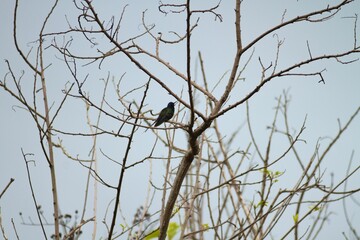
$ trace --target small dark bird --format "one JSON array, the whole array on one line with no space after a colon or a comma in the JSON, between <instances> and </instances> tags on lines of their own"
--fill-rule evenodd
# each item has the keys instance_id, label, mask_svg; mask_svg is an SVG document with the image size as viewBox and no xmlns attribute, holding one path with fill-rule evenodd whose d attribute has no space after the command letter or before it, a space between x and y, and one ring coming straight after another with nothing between
<instances>
[{"instance_id":1,"label":"small dark bird","mask_svg":"<svg viewBox=\"0 0 360 240\"><path fill-rule=\"evenodd\" d=\"M154 124L154 126L158 126L163 123L168 121L173 117L174 113L174 106L175 102L169 102L166 108L162 109L158 117L155 121Z\"/></svg>"}]
</instances>

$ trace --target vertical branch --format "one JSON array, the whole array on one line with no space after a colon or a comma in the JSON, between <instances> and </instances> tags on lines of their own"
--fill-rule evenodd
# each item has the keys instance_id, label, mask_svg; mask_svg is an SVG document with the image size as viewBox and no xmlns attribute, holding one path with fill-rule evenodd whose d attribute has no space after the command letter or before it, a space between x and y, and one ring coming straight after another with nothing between
<instances>
[{"instance_id":1,"label":"vertical branch","mask_svg":"<svg viewBox=\"0 0 360 240\"><path fill-rule=\"evenodd\" d=\"M126 168L126 164L130 151L132 143L133 138L137 127L137 123L139 119L140 114L146 98L148 89L149 89L149 84L151 79L150 78L145 87L145 89L142 100L137 113L133 126L131 133L128 139L128 142L124 158L121 167L121 172L119 178L118 185L116 191L116 199L114 208L112 221L109 232L108 237L109 240L111 239L114 229L116 221L117 213L119 206L121 189L124 176ZM131 105L128 109L130 110Z\"/></svg>"},{"instance_id":2,"label":"vertical branch","mask_svg":"<svg viewBox=\"0 0 360 240\"><path fill-rule=\"evenodd\" d=\"M102 111L99 111L96 122L95 129L95 130L90 121L89 110L89 105L87 101L84 101L86 105L87 113L87 122L91 132L93 135L93 144L91 152L91 160L92 160L90 164L87 178L87 182L86 186L84 203L82 216L81 217L81 221L84 221L85 213L87 204L88 192L92 167L93 163L94 165L94 171L97 172L97 153L96 149L97 143L97 134L99 131L99 125L102 113ZM93 240L96 238L97 226L97 202L98 186L97 188L98 181L94 180L93 207L94 222L93 227L92 238ZM105 81L103 93L102 98L100 105L100 109L103 109L107 87L109 80L109 75Z\"/></svg>"},{"instance_id":3,"label":"vertical branch","mask_svg":"<svg viewBox=\"0 0 360 240\"><path fill-rule=\"evenodd\" d=\"M167 160L165 172L164 181L163 189L162 194L161 205L162 203L161 207L160 222L162 222L164 215L166 199L167 189L167 185L170 174L170 164L171 160L169 157ZM169 151L168 154L170 154Z\"/></svg>"},{"instance_id":4,"label":"vertical branch","mask_svg":"<svg viewBox=\"0 0 360 240\"><path fill-rule=\"evenodd\" d=\"M56 180L55 163L55 159L53 151L53 146L51 130L50 118L48 100L47 94L45 77L44 72L44 68L42 56L43 52L42 51L42 40L40 40L40 54L41 76L41 81L42 87L43 97L45 112L45 122L47 129L45 133L48 146L48 159L50 171L53 198L54 218L55 235L55 239L59 239L60 235L59 234L59 211L58 204L57 187Z\"/></svg>"},{"instance_id":5,"label":"vertical branch","mask_svg":"<svg viewBox=\"0 0 360 240\"><path fill-rule=\"evenodd\" d=\"M28 180L34 203L37 214L40 224L43 234L45 239L47 239L47 237L42 220L41 216L40 215L37 202L34 191L32 184L30 173L30 171L28 165L28 160L26 159L26 155L29 155L23 152L23 149L21 149L21 150L26 166Z\"/></svg>"},{"instance_id":6,"label":"vertical branch","mask_svg":"<svg viewBox=\"0 0 360 240\"><path fill-rule=\"evenodd\" d=\"M236 19L235 23L236 29L236 37L237 47L238 51L242 51L242 46L241 29L241 14L240 10L241 6L241 1L243 0L236 0L236 10L235 8Z\"/></svg>"},{"instance_id":7,"label":"vertical branch","mask_svg":"<svg viewBox=\"0 0 360 240\"><path fill-rule=\"evenodd\" d=\"M13 220L13 218L11 218L11 220L13 227L17 240L20 240L20 238L19 238L15 224Z\"/></svg>"},{"instance_id":8,"label":"vertical branch","mask_svg":"<svg viewBox=\"0 0 360 240\"><path fill-rule=\"evenodd\" d=\"M0 209L0 227L2 234L2 235L4 239L4 240L8 240L7 236L6 235L5 230L2 223L2 219L1 208Z\"/></svg>"},{"instance_id":9,"label":"vertical branch","mask_svg":"<svg viewBox=\"0 0 360 240\"><path fill-rule=\"evenodd\" d=\"M290 100L288 94L287 96L287 92L284 91L283 96L284 94L283 112L284 122L286 130L286 136L287 136L290 143L293 141L292 136L290 132L288 117L288 105ZM302 170L304 171L305 168L303 164L299 154L296 149L294 145L292 148L292 150L293 152L297 161L299 164Z\"/></svg>"},{"instance_id":10,"label":"vertical branch","mask_svg":"<svg viewBox=\"0 0 360 240\"><path fill-rule=\"evenodd\" d=\"M46 17L42 26L41 30L39 34L39 50L40 70L40 74L42 89L44 106L45 116L45 121L46 129L45 134L48 147L48 159L50 171L52 189L53 201L54 217L55 239L60 239L59 224L59 211L58 202L57 187L55 167L55 159L53 151L53 146L51 128L52 130L50 115L50 111L48 101L47 90L45 76L45 69L43 55L44 57L43 50L44 50L43 43L43 32L48 21L56 6L57 6L58 0L56 0L50 11Z\"/></svg>"},{"instance_id":11,"label":"vertical branch","mask_svg":"<svg viewBox=\"0 0 360 240\"><path fill-rule=\"evenodd\" d=\"M354 49L355 49L359 48L357 46L357 24L358 16L359 15L355 14L354 28L353 33L354 31Z\"/></svg>"},{"instance_id":12,"label":"vertical branch","mask_svg":"<svg viewBox=\"0 0 360 240\"><path fill-rule=\"evenodd\" d=\"M162 204L161 209L160 222L162 222L165 212L165 207L167 190L168 186L167 185L170 179L171 157L172 159L172 147L169 146L174 146L175 134L175 129L173 129L173 133L171 136L170 132L168 135L168 131L165 131L168 144L168 153L166 166L164 180L163 190L161 204Z\"/></svg>"},{"instance_id":13,"label":"vertical branch","mask_svg":"<svg viewBox=\"0 0 360 240\"><path fill-rule=\"evenodd\" d=\"M210 119L217 115L220 110L222 106L228 98L232 89L233 89L234 83L236 79L236 72L237 72L241 56L243 52L241 36L241 27L240 23L241 15L240 8L241 10L241 0L237 0L236 2L236 6L235 13L236 11L235 21L235 25L236 39L237 47L235 57L232 68L230 76L224 92L220 99L216 104L214 109L211 114Z\"/></svg>"},{"instance_id":14,"label":"vertical branch","mask_svg":"<svg viewBox=\"0 0 360 240\"><path fill-rule=\"evenodd\" d=\"M190 4L190 0L187 0L186 8L187 18L187 66L187 74L188 88L190 107L190 117L189 130L193 129L195 115L194 117L194 104L192 92L191 81L192 81L191 76L191 28L191 15Z\"/></svg>"},{"instance_id":15,"label":"vertical branch","mask_svg":"<svg viewBox=\"0 0 360 240\"><path fill-rule=\"evenodd\" d=\"M195 213L197 213L199 217L198 220L198 225L199 231L201 228L201 213L202 213L201 209L198 211L196 211L195 206L196 196L198 195L200 187L199 185L200 179L200 170L202 155L200 149L199 154L196 158L196 162L195 173L193 174L188 174L188 177L190 177L190 180L194 180L195 181L185 185L190 187L189 188L189 193L184 195L189 196L190 202L186 208L182 227L181 228L180 239L185 239L184 235L187 228L189 226L190 230L195 231L196 227L195 218ZM204 139L201 140L200 148L202 148L204 144Z\"/></svg>"},{"instance_id":16,"label":"vertical branch","mask_svg":"<svg viewBox=\"0 0 360 240\"><path fill-rule=\"evenodd\" d=\"M197 201L197 219L198 229L200 230L200 234L199 238L202 239L204 239L203 232L201 231L203 228L203 217L204 209L203 211L204 206L203 202L205 202L200 198L196 198L196 195L200 192L201 188L200 183L200 174L202 157L203 157L202 151L204 147L205 137L203 133L201 141L199 155L197 158L196 165L196 174L195 187L193 195L194 203L196 199Z\"/></svg>"},{"instance_id":17,"label":"vertical branch","mask_svg":"<svg viewBox=\"0 0 360 240\"><path fill-rule=\"evenodd\" d=\"M356 238L356 239L360 239L360 235L357 233L356 228L355 226L354 228L354 223L355 225L357 224L353 222L349 215L348 209L346 203L346 199L345 197L342 201L343 209L346 221L348 225L350 230ZM354 149L351 154L349 162L346 173L346 176L349 175L350 169L353 162L354 153ZM346 192L347 190L348 181L345 181L344 186L344 190L342 191Z\"/></svg>"},{"instance_id":18,"label":"vertical branch","mask_svg":"<svg viewBox=\"0 0 360 240\"><path fill-rule=\"evenodd\" d=\"M16 31L17 27L17 14L18 4L19 0L16 0L14 10L13 16L14 14L13 25L13 38L15 46L18 52L24 61L36 74L40 74L39 70L34 66L33 66L27 58L27 57L20 48L19 44L18 44Z\"/></svg>"},{"instance_id":19,"label":"vertical branch","mask_svg":"<svg viewBox=\"0 0 360 240\"><path fill-rule=\"evenodd\" d=\"M98 182L95 180L93 184L94 189L93 198L93 208L94 222L93 226L92 239L94 240L96 239L97 225L97 208L98 188ZM97 137L96 133L98 132L98 128L96 128L95 133L95 134L93 137L93 146L92 159L94 162L94 171L97 172L98 170L98 162L96 150L97 141ZM100 116L101 116L101 112L99 112L98 119L96 126L99 126ZM105 86L104 93L105 95L106 88ZM90 171L88 177L90 177L91 173ZM90 167L92 165L92 161L91 163ZM103 99L104 101L104 97L103 95ZM103 105L103 100L102 103Z\"/></svg>"},{"instance_id":20,"label":"vertical branch","mask_svg":"<svg viewBox=\"0 0 360 240\"><path fill-rule=\"evenodd\" d=\"M206 77L205 70L204 62L203 61L201 52L199 50L198 54L200 65L202 76L206 92L209 92L210 93L208 86L208 82ZM207 102L210 108L210 112L213 108L213 102L208 99L207 98Z\"/></svg>"},{"instance_id":21,"label":"vertical branch","mask_svg":"<svg viewBox=\"0 0 360 240\"><path fill-rule=\"evenodd\" d=\"M54 10L57 5L58 1L56 0L51 9L47 15L42 25L39 35L39 44L38 48L37 59L40 63L40 71L29 61L20 48L18 44L16 31L17 25L16 27L17 18L18 0L16 0L15 5L14 11L13 30L13 37L16 49L24 61L34 72L35 78L40 75L41 81L45 115L44 119L45 123L46 130L39 124L38 120L33 116L37 115L36 113L36 105L35 108L35 115L31 114L34 118L38 128L40 136L40 143L42 147L43 152L49 164L51 178L52 192L53 197L54 219L54 226L55 230L54 237L58 240L60 236L59 229L59 214L58 201L56 179L55 166L55 162L54 158L52 138L51 134L52 124L50 118L50 112L46 87L45 74L45 69L43 55L44 55L43 50L44 50L43 43L43 32L48 21ZM43 139L44 135L46 137L47 145L47 151L44 144ZM43 232L46 239L46 234L43 228Z\"/></svg>"},{"instance_id":22,"label":"vertical branch","mask_svg":"<svg viewBox=\"0 0 360 240\"><path fill-rule=\"evenodd\" d=\"M167 234L167 230L174 206L182 184L184 178L185 178L189 168L196 154L192 149L191 149L186 152L186 153L182 159L175 178L174 183L168 198L167 203L165 207L164 216L161 222L160 223L160 229L159 240L165 240Z\"/></svg>"},{"instance_id":23,"label":"vertical branch","mask_svg":"<svg viewBox=\"0 0 360 240\"><path fill-rule=\"evenodd\" d=\"M188 130L189 136L189 149L186 153L182 159L175 178L174 183L169 196L164 212L163 217L160 222L160 232L159 239L162 240L166 239L168 225L171 217L173 208L175 204L177 197L180 191L183 180L184 180L193 160L195 155L199 152L198 145L196 140L199 135L195 135L192 130L194 123L194 106L191 85L191 70L190 66L191 62L191 57L190 40L191 32L190 23L191 19L190 0L187 0L186 8L187 16L187 73L188 89L190 105L190 121Z\"/></svg>"},{"instance_id":24,"label":"vertical branch","mask_svg":"<svg viewBox=\"0 0 360 240\"><path fill-rule=\"evenodd\" d=\"M265 157L263 161L264 166L263 164L264 169L262 178L260 195L261 199L260 209L258 213L258 216L262 216L267 199L268 195L270 192L270 188L269 186L267 197L265 197L266 193L266 187L267 179L269 176L269 172L268 168L269 164L270 152L272 141L273 135L276 130L276 124L278 113L280 108L281 100L281 95L278 99L277 107L276 108L272 125L270 134L268 138L268 142ZM266 218L263 218L263 220L261 220L260 227L258 233L259 234L261 239L263 238L263 234L262 227ZM271 183L272 185L272 180Z\"/></svg>"},{"instance_id":25,"label":"vertical branch","mask_svg":"<svg viewBox=\"0 0 360 240\"><path fill-rule=\"evenodd\" d=\"M231 91L236 77L236 73L238 68L242 52L242 48L240 26L240 9L241 1L237 0L236 5L236 21L235 19L236 29L237 49L230 77L224 92L220 99L216 104L210 115L210 119L206 119L194 132L189 128L189 149L181 161L178 172L174 181L174 185L171 191L165 210L164 218L160 225L160 234L159 239L164 240L166 237L166 233L169 222L171 217L171 213L177 197L181 187L182 182L185 177L188 170L193 160L195 155L199 152L199 148L198 144L197 139L204 131L210 127L212 121L211 117L216 115L220 110L222 106L228 98ZM188 17L189 15L189 0L188 1L187 7ZM190 50L188 47L188 51Z\"/></svg>"}]
</instances>

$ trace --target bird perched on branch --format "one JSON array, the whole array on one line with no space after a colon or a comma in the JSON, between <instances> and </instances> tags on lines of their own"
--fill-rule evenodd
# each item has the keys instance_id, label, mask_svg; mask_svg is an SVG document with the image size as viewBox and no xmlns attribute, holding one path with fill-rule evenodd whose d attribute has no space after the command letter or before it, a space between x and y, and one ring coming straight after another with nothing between
<instances>
[{"instance_id":1,"label":"bird perched on branch","mask_svg":"<svg viewBox=\"0 0 360 240\"><path fill-rule=\"evenodd\" d=\"M174 114L174 108L175 102L169 102L166 108L162 109L157 119L155 120L154 125L154 126L158 126L165 122L169 121L173 116Z\"/></svg>"}]
</instances>

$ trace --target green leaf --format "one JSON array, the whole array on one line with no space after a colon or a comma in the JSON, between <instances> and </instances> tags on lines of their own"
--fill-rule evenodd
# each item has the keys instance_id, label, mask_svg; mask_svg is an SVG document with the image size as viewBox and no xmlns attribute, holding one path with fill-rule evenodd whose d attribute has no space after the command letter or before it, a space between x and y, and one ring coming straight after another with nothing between
<instances>
[{"instance_id":1,"label":"green leaf","mask_svg":"<svg viewBox=\"0 0 360 240\"><path fill-rule=\"evenodd\" d=\"M298 221L298 214L294 215L293 214L293 219L296 224Z\"/></svg>"},{"instance_id":2,"label":"green leaf","mask_svg":"<svg viewBox=\"0 0 360 240\"><path fill-rule=\"evenodd\" d=\"M317 205L313 205L308 207L313 211L319 211L321 209L321 205L315 206Z\"/></svg>"},{"instance_id":3,"label":"green leaf","mask_svg":"<svg viewBox=\"0 0 360 240\"><path fill-rule=\"evenodd\" d=\"M126 228L126 225L122 224L120 224L120 225L122 229L123 232Z\"/></svg>"},{"instance_id":4,"label":"green leaf","mask_svg":"<svg viewBox=\"0 0 360 240\"><path fill-rule=\"evenodd\" d=\"M151 233L145 237L145 240L150 240L151 239L158 238L160 234L160 232L158 228L157 230Z\"/></svg>"},{"instance_id":5,"label":"green leaf","mask_svg":"<svg viewBox=\"0 0 360 240\"><path fill-rule=\"evenodd\" d=\"M260 206L267 206L268 204L269 203L263 200L261 200L256 206L256 208Z\"/></svg>"},{"instance_id":6,"label":"green leaf","mask_svg":"<svg viewBox=\"0 0 360 240\"><path fill-rule=\"evenodd\" d=\"M169 239L170 240L172 240L175 235L177 234L179 227L179 225L175 222L171 222L170 224L169 222L169 226L167 231L167 235Z\"/></svg>"},{"instance_id":7,"label":"green leaf","mask_svg":"<svg viewBox=\"0 0 360 240\"><path fill-rule=\"evenodd\" d=\"M209 228L209 224L204 224L203 223L202 228L207 231Z\"/></svg>"},{"instance_id":8,"label":"green leaf","mask_svg":"<svg viewBox=\"0 0 360 240\"><path fill-rule=\"evenodd\" d=\"M260 172L262 172L269 176L272 172L273 171L266 169L268 168L263 168L265 169L261 169Z\"/></svg>"},{"instance_id":9,"label":"green leaf","mask_svg":"<svg viewBox=\"0 0 360 240\"><path fill-rule=\"evenodd\" d=\"M275 171L275 172L270 170L266 168L262 169L259 171L267 175L267 177L271 177L269 178L274 179L280 177L282 175L283 175L284 172L280 171Z\"/></svg>"},{"instance_id":10,"label":"green leaf","mask_svg":"<svg viewBox=\"0 0 360 240\"><path fill-rule=\"evenodd\" d=\"M177 233L180 226L175 222L170 222L167 231L167 236L169 240L172 240ZM160 234L160 232L158 228L157 230L151 233L145 237L145 240L149 240L151 239L158 238Z\"/></svg>"}]
</instances>

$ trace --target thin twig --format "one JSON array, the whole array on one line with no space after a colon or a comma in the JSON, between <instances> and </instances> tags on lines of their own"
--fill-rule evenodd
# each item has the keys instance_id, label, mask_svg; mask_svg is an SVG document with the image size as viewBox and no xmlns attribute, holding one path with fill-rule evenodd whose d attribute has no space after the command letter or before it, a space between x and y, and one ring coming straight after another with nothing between
<instances>
[{"instance_id":1,"label":"thin twig","mask_svg":"<svg viewBox=\"0 0 360 240\"><path fill-rule=\"evenodd\" d=\"M0 195L0 200L1 198L10 186L14 181L15 179L14 178L10 178L9 182L3 190Z\"/></svg>"},{"instance_id":2,"label":"thin twig","mask_svg":"<svg viewBox=\"0 0 360 240\"><path fill-rule=\"evenodd\" d=\"M35 208L37 213L38 219L40 223L41 228L45 239L47 239L47 235L45 231L44 225L42 221L42 219L39 212L38 206L39 206L36 199L34 189L33 189L31 177L29 168L28 163L29 165L29 160L26 159L27 156L30 156L34 154L26 154L24 153L22 147L21 149L22 154L26 167L28 180L34 203Z\"/></svg>"}]
</instances>

